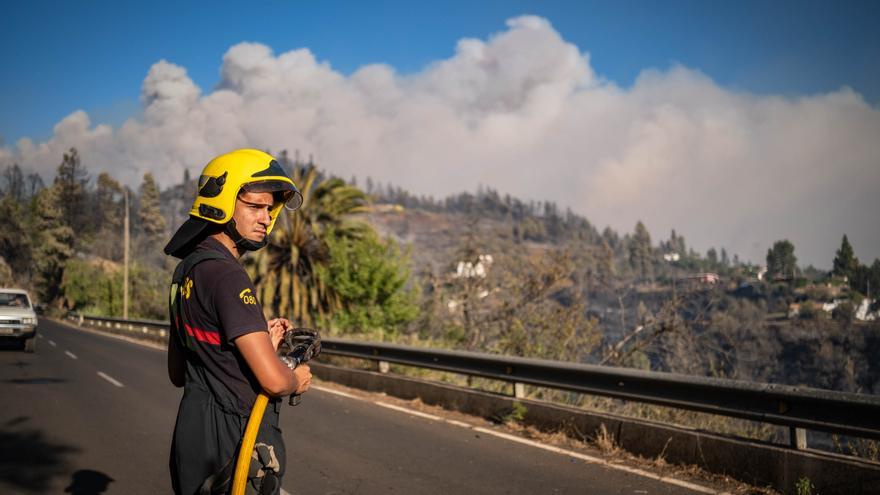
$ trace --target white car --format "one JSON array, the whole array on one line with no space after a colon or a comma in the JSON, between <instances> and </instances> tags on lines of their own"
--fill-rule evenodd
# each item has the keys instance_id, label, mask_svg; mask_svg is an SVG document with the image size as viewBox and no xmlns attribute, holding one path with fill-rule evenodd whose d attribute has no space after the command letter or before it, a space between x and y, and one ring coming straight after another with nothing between
<instances>
[{"instance_id":1,"label":"white car","mask_svg":"<svg viewBox=\"0 0 880 495\"><path fill-rule=\"evenodd\" d=\"M25 351L31 353L35 351L36 339L36 331L38 322L37 317L27 291L19 289L0 288L0 339L16 339L21 342Z\"/></svg>"}]
</instances>

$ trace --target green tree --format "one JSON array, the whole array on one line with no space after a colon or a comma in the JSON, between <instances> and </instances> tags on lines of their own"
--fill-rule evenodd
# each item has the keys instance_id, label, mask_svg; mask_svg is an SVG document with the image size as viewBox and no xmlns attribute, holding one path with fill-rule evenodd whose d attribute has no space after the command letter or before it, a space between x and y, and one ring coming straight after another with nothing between
<instances>
[{"instance_id":1,"label":"green tree","mask_svg":"<svg viewBox=\"0 0 880 495\"><path fill-rule=\"evenodd\" d=\"M0 200L0 255L7 263L12 272L20 279L29 273L32 261L30 240L27 227L30 223L22 204L10 194L6 194Z\"/></svg>"},{"instance_id":2,"label":"green tree","mask_svg":"<svg viewBox=\"0 0 880 495\"><path fill-rule=\"evenodd\" d=\"M121 239L123 226L124 206L122 202L123 189L121 185L107 173L101 173L98 177L93 201L98 221L98 238L103 240L112 239ZM120 242L105 242L97 242L94 247L95 254L113 260L119 260L122 256L122 246Z\"/></svg>"},{"instance_id":3,"label":"green tree","mask_svg":"<svg viewBox=\"0 0 880 495\"><path fill-rule=\"evenodd\" d=\"M66 308L89 314L109 316L122 315L122 275L119 270L108 270L103 266L96 263L73 259L67 262L61 282Z\"/></svg>"},{"instance_id":4,"label":"green tree","mask_svg":"<svg viewBox=\"0 0 880 495\"><path fill-rule=\"evenodd\" d=\"M839 277L845 277L851 281L855 271L859 264L858 260L854 257L854 251L848 240L847 236L844 234L842 239L840 248L837 250L836 255L833 261L833 267L832 274Z\"/></svg>"},{"instance_id":5,"label":"green tree","mask_svg":"<svg viewBox=\"0 0 880 495\"><path fill-rule=\"evenodd\" d=\"M332 315L331 323L343 333L355 333L373 332L385 337L393 337L403 326L416 318L418 310L416 302L418 294L407 288L410 272L408 264L408 255L403 254L397 244L390 239L382 240L372 231L360 237L341 237L330 231L327 236L327 243L331 256L328 263L317 267L321 279L326 280L329 287L340 299L343 308Z\"/></svg>"},{"instance_id":6,"label":"green tree","mask_svg":"<svg viewBox=\"0 0 880 495\"><path fill-rule=\"evenodd\" d=\"M363 235L370 227L354 218L358 214L368 211L366 194L336 177L322 178L314 164L302 166L296 164L293 179L302 192L304 201L301 208L293 212L283 210L275 225L267 246L249 258L246 265L256 285L258 295L268 315L283 315L303 325L310 325L317 320L323 320L342 308L342 302L317 268L328 263L331 255L326 236L327 231L332 231L337 238L346 239Z\"/></svg>"},{"instance_id":7,"label":"green tree","mask_svg":"<svg viewBox=\"0 0 880 495\"><path fill-rule=\"evenodd\" d=\"M850 287L861 294L873 298L880 292L880 259L876 259L870 267L859 263L858 262L852 272L852 277L850 280Z\"/></svg>"},{"instance_id":8,"label":"green tree","mask_svg":"<svg viewBox=\"0 0 880 495\"><path fill-rule=\"evenodd\" d=\"M162 319L167 317L168 305L168 282L169 272L162 269L157 269L149 265L140 263L133 263L131 267L130 279L131 283L130 296L131 305L130 312L135 318Z\"/></svg>"},{"instance_id":9,"label":"green tree","mask_svg":"<svg viewBox=\"0 0 880 495\"><path fill-rule=\"evenodd\" d=\"M714 269L718 264L719 260L717 250L713 247L707 251L707 261L709 262L710 268Z\"/></svg>"},{"instance_id":10,"label":"green tree","mask_svg":"<svg viewBox=\"0 0 880 495\"><path fill-rule=\"evenodd\" d=\"M781 240L775 242L772 247L768 251L766 258L767 268L768 273L772 276L780 276L784 278L793 278L797 273L797 259L794 253L795 247L789 240Z\"/></svg>"},{"instance_id":11,"label":"green tree","mask_svg":"<svg viewBox=\"0 0 880 495\"><path fill-rule=\"evenodd\" d=\"M603 239L599 251L597 258L596 279L597 284L606 289L611 288L615 274L614 257L614 253L611 247L606 240Z\"/></svg>"},{"instance_id":12,"label":"green tree","mask_svg":"<svg viewBox=\"0 0 880 495\"><path fill-rule=\"evenodd\" d=\"M14 164L5 168L0 179L0 195L8 196L17 201L23 201L26 191L24 174L18 164Z\"/></svg>"},{"instance_id":13,"label":"green tree","mask_svg":"<svg viewBox=\"0 0 880 495\"><path fill-rule=\"evenodd\" d=\"M31 198L35 197L38 192L44 188L44 183L42 177L37 173L32 173L27 175L26 180L26 197Z\"/></svg>"},{"instance_id":14,"label":"green tree","mask_svg":"<svg viewBox=\"0 0 880 495\"><path fill-rule=\"evenodd\" d=\"M151 173L147 172L144 176L140 188L138 218L141 228L151 246L162 240L165 232L165 221L160 208L160 195L158 187Z\"/></svg>"},{"instance_id":15,"label":"green tree","mask_svg":"<svg viewBox=\"0 0 880 495\"><path fill-rule=\"evenodd\" d=\"M11 269L1 255L0 257L0 286L8 286L17 285Z\"/></svg>"},{"instance_id":16,"label":"green tree","mask_svg":"<svg viewBox=\"0 0 880 495\"><path fill-rule=\"evenodd\" d=\"M73 229L66 224L60 202L62 195L60 191L61 185L57 183L51 187L44 189L37 195L32 234L33 255L36 278L36 283L43 302L58 302L61 295L60 285L67 260L72 256Z\"/></svg>"},{"instance_id":17,"label":"green tree","mask_svg":"<svg viewBox=\"0 0 880 495\"><path fill-rule=\"evenodd\" d=\"M57 189L58 204L65 224L79 234L85 233L89 221L87 203L87 186L90 178L75 148L71 148L69 153L64 153L62 162L58 167L54 183Z\"/></svg>"},{"instance_id":18,"label":"green tree","mask_svg":"<svg viewBox=\"0 0 880 495\"><path fill-rule=\"evenodd\" d=\"M638 221L635 228L634 233L629 246L629 261L630 265L639 277L644 280L653 277L653 260L650 235L642 222Z\"/></svg>"},{"instance_id":19,"label":"green tree","mask_svg":"<svg viewBox=\"0 0 880 495\"><path fill-rule=\"evenodd\" d=\"M687 254L687 249L685 240L683 236L678 236L674 228L672 229L668 245L671 251L678 253L681 257L685 257Z\"/></svg>"},{"instance_id":20,"label":"green tree","mask_svg":"<svg viewBox=\"0 0 880 495\"><path fill-rule=\"evenodd\" d=\"M123 309L123 273L120 265L102 260L88 261L72 259L67 261L61 281L64 303L67 308L90 314L110 316L121 316ZM161 319L167 317L167 272L136 263L131 266L131 304L130 313L133 318Z\"/></svg>"},{"instance_id":21,"label":"green tree","mask_svg":"<svg viewBox=\"0 0 880 495\"><path fill-rule=\"evenodd\" d=\"M875 258L869 270L869 277L868 284L866 288L866 296L873 298L877 298L876 294L880 291L880 259Z\"/></svg>"}]
</instances>

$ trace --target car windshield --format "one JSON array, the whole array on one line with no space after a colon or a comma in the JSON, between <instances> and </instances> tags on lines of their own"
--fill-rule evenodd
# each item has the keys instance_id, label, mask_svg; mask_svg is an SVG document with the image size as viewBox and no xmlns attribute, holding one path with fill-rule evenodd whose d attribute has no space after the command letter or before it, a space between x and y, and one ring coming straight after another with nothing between
<instances>
[{"instance_id":1,"label":"car windshield","mask_svg":"<svg viewBox=\"0 0 880 495\"><path fill-rule=\"evenodd\" d=\"M0 292L0 307L11 307L30 308L30 304L26 294L16 293Z\"/></svg>"}]
</instances>

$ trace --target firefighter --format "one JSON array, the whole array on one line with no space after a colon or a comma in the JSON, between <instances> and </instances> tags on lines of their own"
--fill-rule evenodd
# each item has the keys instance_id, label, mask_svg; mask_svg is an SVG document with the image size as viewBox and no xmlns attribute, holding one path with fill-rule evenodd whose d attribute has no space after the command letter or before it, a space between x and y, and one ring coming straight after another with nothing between
<instances>
[{"instance_id":1,"label":"firefighter","mask_svg":"<svg viewBox=\"0 0 880 495\"><path fill-rule=\"evenodd\" d=\"M165 253L181 259L173 277L170 301L171 332L168 351L168 374L173 385L184 388L173 435L170 463L173 490L179 494L228 492L237 449L256 396L262 392L272 398L262 419L256 441L257 460L251 463L247 492L279 494L286 461L285 449L279 426L280 397L309 390L312 375L307 364L294 367L277 357L277 349L292 322L282 317L266 320L252 281L238 260L245 253L263 248L283 207L294 210L302 205L303 197L289 176L273 157L259 150L241 149L216 157L206 165L199 179L198 192L187 219L164 248Z\"/></svg>"}]
</instances>

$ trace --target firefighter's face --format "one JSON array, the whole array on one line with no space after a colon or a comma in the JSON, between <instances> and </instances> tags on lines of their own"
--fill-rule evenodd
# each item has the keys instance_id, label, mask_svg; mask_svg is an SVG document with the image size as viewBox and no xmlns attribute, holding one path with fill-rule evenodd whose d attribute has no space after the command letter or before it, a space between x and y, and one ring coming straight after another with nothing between
<instances>
[{"instance_id":1,"label":"firefighter's face","mask_svg":"<svg viewBox=\"0 0 880 495\"><path fill-rule=\"evenodd\" d=\"M270 192L264 192L258 193L242 191L238 196L233 217L235 221L238 232L247 239L258 242L262 241L266 237L268 228L271 222L269 211L273 204L273 194Z\"/></svg>"}]
</instances>

